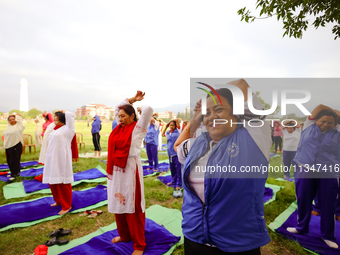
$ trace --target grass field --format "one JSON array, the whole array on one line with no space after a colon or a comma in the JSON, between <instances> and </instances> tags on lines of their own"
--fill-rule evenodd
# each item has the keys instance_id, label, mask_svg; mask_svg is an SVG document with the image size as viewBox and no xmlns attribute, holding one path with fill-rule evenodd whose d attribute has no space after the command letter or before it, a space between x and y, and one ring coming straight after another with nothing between
<instances>
[{"instance_id":1,"label":"grass field","mask_svg":"<svg viewBox=\"0 0 340 255\"><path fill-rule=\"evenodd\" d=\"M101 227L106 226L114 222L114 215L107 212L107 207L105 206L97 210L103 210L103 214L93 219L89 219L86 217L79 217L78 214L67 214L61 218L24 228L18 228L0 232L0 248L1 254L32 254L36 246L48 240L46 236L48 233L59 228L72 229L72 234L68 236L69 241L96 231ZM281 173L270 173L267 183L284 186L278 193L275 201L265 206L265 214L267 225L271 222L289 206L292 202L296 200L294 183L274 180L279 177L283 177ZM175 199L172 195L172 189L167 187L159 182L154 181L157 177L144 177L146 207L156 204L166 207L181 210L183 199ZM262 249L262 254L309 254L296 243L288 240L268 229L272 241ZM86 145L85 149L79 150L79 153L92 152L94 150L90 128L86 126L86 122L76 122L76 131L83 134L84 140ZM106 170L106 165L97 159L91 158L81 158L79 162L73 163L74 171L90 169L95 167L99 164ZM26 197L6 200L3 195L3 187L8 183L0 182L0 205L42 197L43 195L33 195ZM101 144L103 151L107 151L108 137L111 131L111 123L103 123L103 127L101 131ZM37 154L29 154L27 149L26 155L22 155L22 161L37 160L39 156L40 148L37 148ZM35 122L25 123L25 134L31 134L34 138L35 128ZM73 187L73 190L79 190L90 187L95 187L99 183L84 183ZM277 166L281 165L282 157L272 158L270 162L271 166ZM0 163L6 163L5 151L2 147L0 150ZM0 137L8 124L3 120L0 124ZM178 246L173 254L184 254L183 246ZM160 155L159 160L167 159L166 155ZM146 153L142 151L140 156L146 158ZM21 181L28 178L19 177L16 181ZM165 138L163 138L163 143L166 143ZM0 140L0 146L2 146L2 140ZM106 182L101 183L106 185Z\"/></svg>"}]
</instances>

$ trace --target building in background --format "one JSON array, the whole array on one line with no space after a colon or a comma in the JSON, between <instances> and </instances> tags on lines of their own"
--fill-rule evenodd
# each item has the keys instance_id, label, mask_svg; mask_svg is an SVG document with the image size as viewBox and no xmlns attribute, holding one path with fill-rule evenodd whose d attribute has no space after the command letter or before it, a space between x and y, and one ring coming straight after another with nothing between
<instances>
[{"instance_id":1,"label":"building in background","mask_svg":"<svg viewBox=\"0 0 340 255\"><path fill-rule=\"evenodd\" d=\"M85 105L80 108L77 108L77 116L80 117L84 116L88 117L92 117L96 115L97 115L102 119L108 119L106 120L114 119L114 108L111 108L106 106L102 104L87 104L89 105Z\"/></svg>"},{"instance_id":2,"label":"building in background","mask_svg":"<svg viewBox=\"0 0 340 255\"><path fill-rule=\"evenodd\" d=\"M23 78L20 83L20 106L19 110L22 111L27 112L29 111L28 98L28 83L26 79L24 78Z\"/></svg>"},{"instance_id":3,"label":"building in background","mask_svg":"<svg viewBox=\"0 0 340 255\"><path fill-rule=\"evenodd\" d=\"M171 111L166 111L162 113L161 112L157 112L158 116L158 118L163 119L171 119L176 118L176 114Z\"/></svg>"}]
</instances>

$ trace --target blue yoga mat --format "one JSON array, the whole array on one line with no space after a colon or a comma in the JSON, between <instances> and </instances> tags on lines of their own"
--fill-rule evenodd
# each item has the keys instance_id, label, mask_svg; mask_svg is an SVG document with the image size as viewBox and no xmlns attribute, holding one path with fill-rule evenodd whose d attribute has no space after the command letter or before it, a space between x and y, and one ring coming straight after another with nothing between
<instances>
[{"instance_id":1,"label":"blue yoga mat","mask_svg":"<svg viewBox=\"0 0 340 255\"><path fill-rule=\"evenodd\" d=\"M285 229L288 227L295 227L297 224L297 210L295 210L284 223L280 227L276 229L276 231L287 238L298 242L302 246L310 250L320 254L331 255L340 255L340 249L331 248L325 244L321 238L320 227L320 217L312 215L309 227L309 233L305 234L292 234ZM336 221L335 232L335 238L340 242L340 222Z\"/></svg>"},{"instance_id":2,"label":"blue yoga mat","mask_svg":"<svg viewBox=\"0 0 340 255\"><path fill-rule=\"evenodd\" d=\"M43 169L45 168L41 167L43 168L32 168L28 170L22 171L20 172L20 176L25 177L30 177L37 176L43 174Z\"/></svg>"},{"instance_id":3,"label":"blue yoga mat","mask_svg":"<svg viewBox=\"0 0 340 255\"><path fill-rule=\"evenodd\" d=\"M104 233L91 239L87 242L81 245L77 246L62 253L59 253L64 255L71 254L94 255L92 254L109 255L131 255L133 252L133 245L132 241L113 244L112 245L111 241L114 237L118 236L118 231L116 229ZM146 248L143 254L148 255L158 255L162 254L166 252L176 243L180 240L180 237L175 236L168 231L165 227L161 226L150 219L146 219L145 226L145 234Z\"/></svg>"},{"instance_id":4,"label":"blue yoga mat","mask_svg":"<svg viewBox=\"0 0 340 255\"><path fill-rule=\"evenodd\" d=\"M161 172L167 172L170 168L170 167L169 163L163 162L161 163L159 163L158 167L158 171ZM149 166L148 165L144 165L143 168L143 170L149 168Z\"/></svg>"},{"instance_id":5,"label":"blue yoga mat","mask_svg":"<svg viewBox=\"0 0 340 255\"><path fill-rule=\"evenodd\" d=\"M172 185L167 185L167 183L171 183L172 181L172 177L171 175L168 175L164 176L158 176L157 179L158 179L164 184L170 187L174 186Z\"/></svg>"},{"instance_id":6,"label":"blue yoga mat","mask_svg":"<svg viewBox=\"0 0 340 255\"><path fill-rule=\"evenodd\" d=\"M10 177L7 177L7 175L0 175L0 181L8 182ZM9 172L9 174L10 174L10 173Z\"/></svg>"},{"instance_id":7,"label":"blue yoga mat","mask_svg":"<svg viewBox=\"0 0 340 255\"><path fill-rule=\"evenodd\" d=\"M264 198L264 203L270 200L273 196L273 190L271 188L267 187L265 187ZM167 185L167 183L171 183L172 179L172 176L171 175L168 175L164 176L158 176L157 179L158 179L164 184L170 187L171 187L171 185Z\"/></svg>"},{"instance_id":8,"label":"blue yoga mat","mask_svg":"<svg viewBox=\"0 0 340 255\"><path fill-rule=\"evenodd\" d=\"M24 202L16 203L0 206L1 214L5 217L0 217L0 229L13 224L33 221L46 218L52 216L58 215L58 213L61 209L61 206L51 207L50 205L54 203L53 197L43 197L43 198L28 202ZM98 203L102 201L107 200L107 190L106 186L98 185L97 187L90 189L82 191L73 191L72 198L72 208L69 212L79 209Z\"/></svg>"},{"instance_id":9,"label":"blue yoga mat","mask_svg":"<svg viewBox=\"0 0 340 255\"><path fill-rule=\"evenodd\" d=\"M106 175L104 174L96 168L94 168L78 173L74 174L74 181L78 181L86 179L94 179L102 177L106 177ZM36 180L23 180L23 185L26 193L31 193L38 190L47 189L49 188L49 184L44 184Z\"/></svg>"},{"instance_id":10,"label":"blue yoga mat","mask_svg":"<svg viewBox=\"0 0 340 255\"><path fill-rule=\"evenodd\" d=\"M21 164L21 168L23 168L36 165L40 164L37 162L39 161L30 161L28 162L22 162ZM0 170L10 169L9 168L7 164L0 164Z\"/></svg>"},{"instance_id":11,"label":"blue yoga mat","mask_svg":"<svg viewBox=\"0 0 340 255\"><path fill-rule=\"evenodd\" d=\"M270 200L273 196L273 190L271 188L267 187L265 187L264 198L264 203Z\"/></svg>"}]
</instances>

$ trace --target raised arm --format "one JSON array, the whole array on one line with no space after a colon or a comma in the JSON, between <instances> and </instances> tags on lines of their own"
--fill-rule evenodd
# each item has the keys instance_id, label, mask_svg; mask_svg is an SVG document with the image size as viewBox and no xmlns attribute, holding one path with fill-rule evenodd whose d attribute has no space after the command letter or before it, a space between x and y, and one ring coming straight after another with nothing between
<instances>
[{"instance_id":1,"label":"raised arm","mask_svg":"<svg viewBox=\"0 0 340 255\"><path fill-rule=\"evenodd\" d=\"M15 118L17 127L18 127L21 132L23 132L23 131L25 128L25 126L24 126L22 118L20 114L16 114Z\"/></svg>"},{"instance_id":2,"label":"raised arm","mask_svg":"<svg viewBox=\"0 0 340 255\"><path fill-rule=\"evenodd\" d=\"M177 147L184 141L190 138L190 123L188 123L188 124L180 135L177 139L174 145L174 149L177 153Z\"/></svg>"},{"instance_id":3,"label":"raised arm","mask_svg":"<svg viewBox=\"0 0 340 255\"><path fill-rule=\"evenodd\" d=\"M150 123L152 117L153 111L152 107L145 105L140 108L141 115L140 118L137 123L137 126L143 130L147 130L148 127Z\"/></svg>"},{"instance_id":4,"label":"raised arm","mask_svg":"<svg viewBox=\"0 0 340 255\"><path fill-rule=\"evenodd\" d=\"M72 112L68 111L66 111L65 114L66 126L75 133L76 132L75 129L75 121L74 123L75 118Z\"/></svg>"},{"instance_id":5,"label":"raised arm","mask_svg":"<svg viewBox=\"0 0 340 255\"><path fill-rule=\"evenodd\" d=\"M327 106L321 104L319 105L316 107L315 107L310 116L311 119L315 119L318 114L323 110L330 110L334 111L333 109Z\"/></svg>"},{"instance_id":6,"label":"raised arm","mask_svg":"<svg viewBox=\"0 0 340 255\"><path fill-rule=\"evenodd\" d=\"M166 131L169 126L170 122L168 122L163 129L162 133L162 137L164 135Z\"/></svg>"}]
</instances>

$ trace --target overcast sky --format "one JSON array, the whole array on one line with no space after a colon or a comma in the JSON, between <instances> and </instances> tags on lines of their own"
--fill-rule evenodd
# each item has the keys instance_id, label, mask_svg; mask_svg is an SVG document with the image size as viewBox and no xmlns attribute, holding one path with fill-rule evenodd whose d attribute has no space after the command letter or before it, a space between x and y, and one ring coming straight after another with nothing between
<instances>
[{"instance_id":1,"label":"overcast sky","mask_svg":"<svg viewBox=\"0 0 340 255\"><path fill-rule=\"evenodd\" d=\"M42 110L67 109L74 111L83 105L91 103L100 103L112 107L121 99L133 96L138 88L147 93L143 103L158 108L180 103L190 103L190 77L197 77L276 78L297 77L328 77L339 78L340 54L340 39L335 41L330 26L316 30L312 27L305 32L302 40L287 37L283 38L282 24L277 22L276 18L259 20L251 24L241 22L236 10L246 6L254 11L256 0L220 1L54 1L9 1L1 0L0 8L0 112L19 108L20 80L25 76L29 85L29 108L36 108ZM323 96L339 94L339 90L333 87L329 90L323 90ZM266 95L265 88L261 88L266 101L271 102L270 94Z\"/></svg>"}]
</instances>

